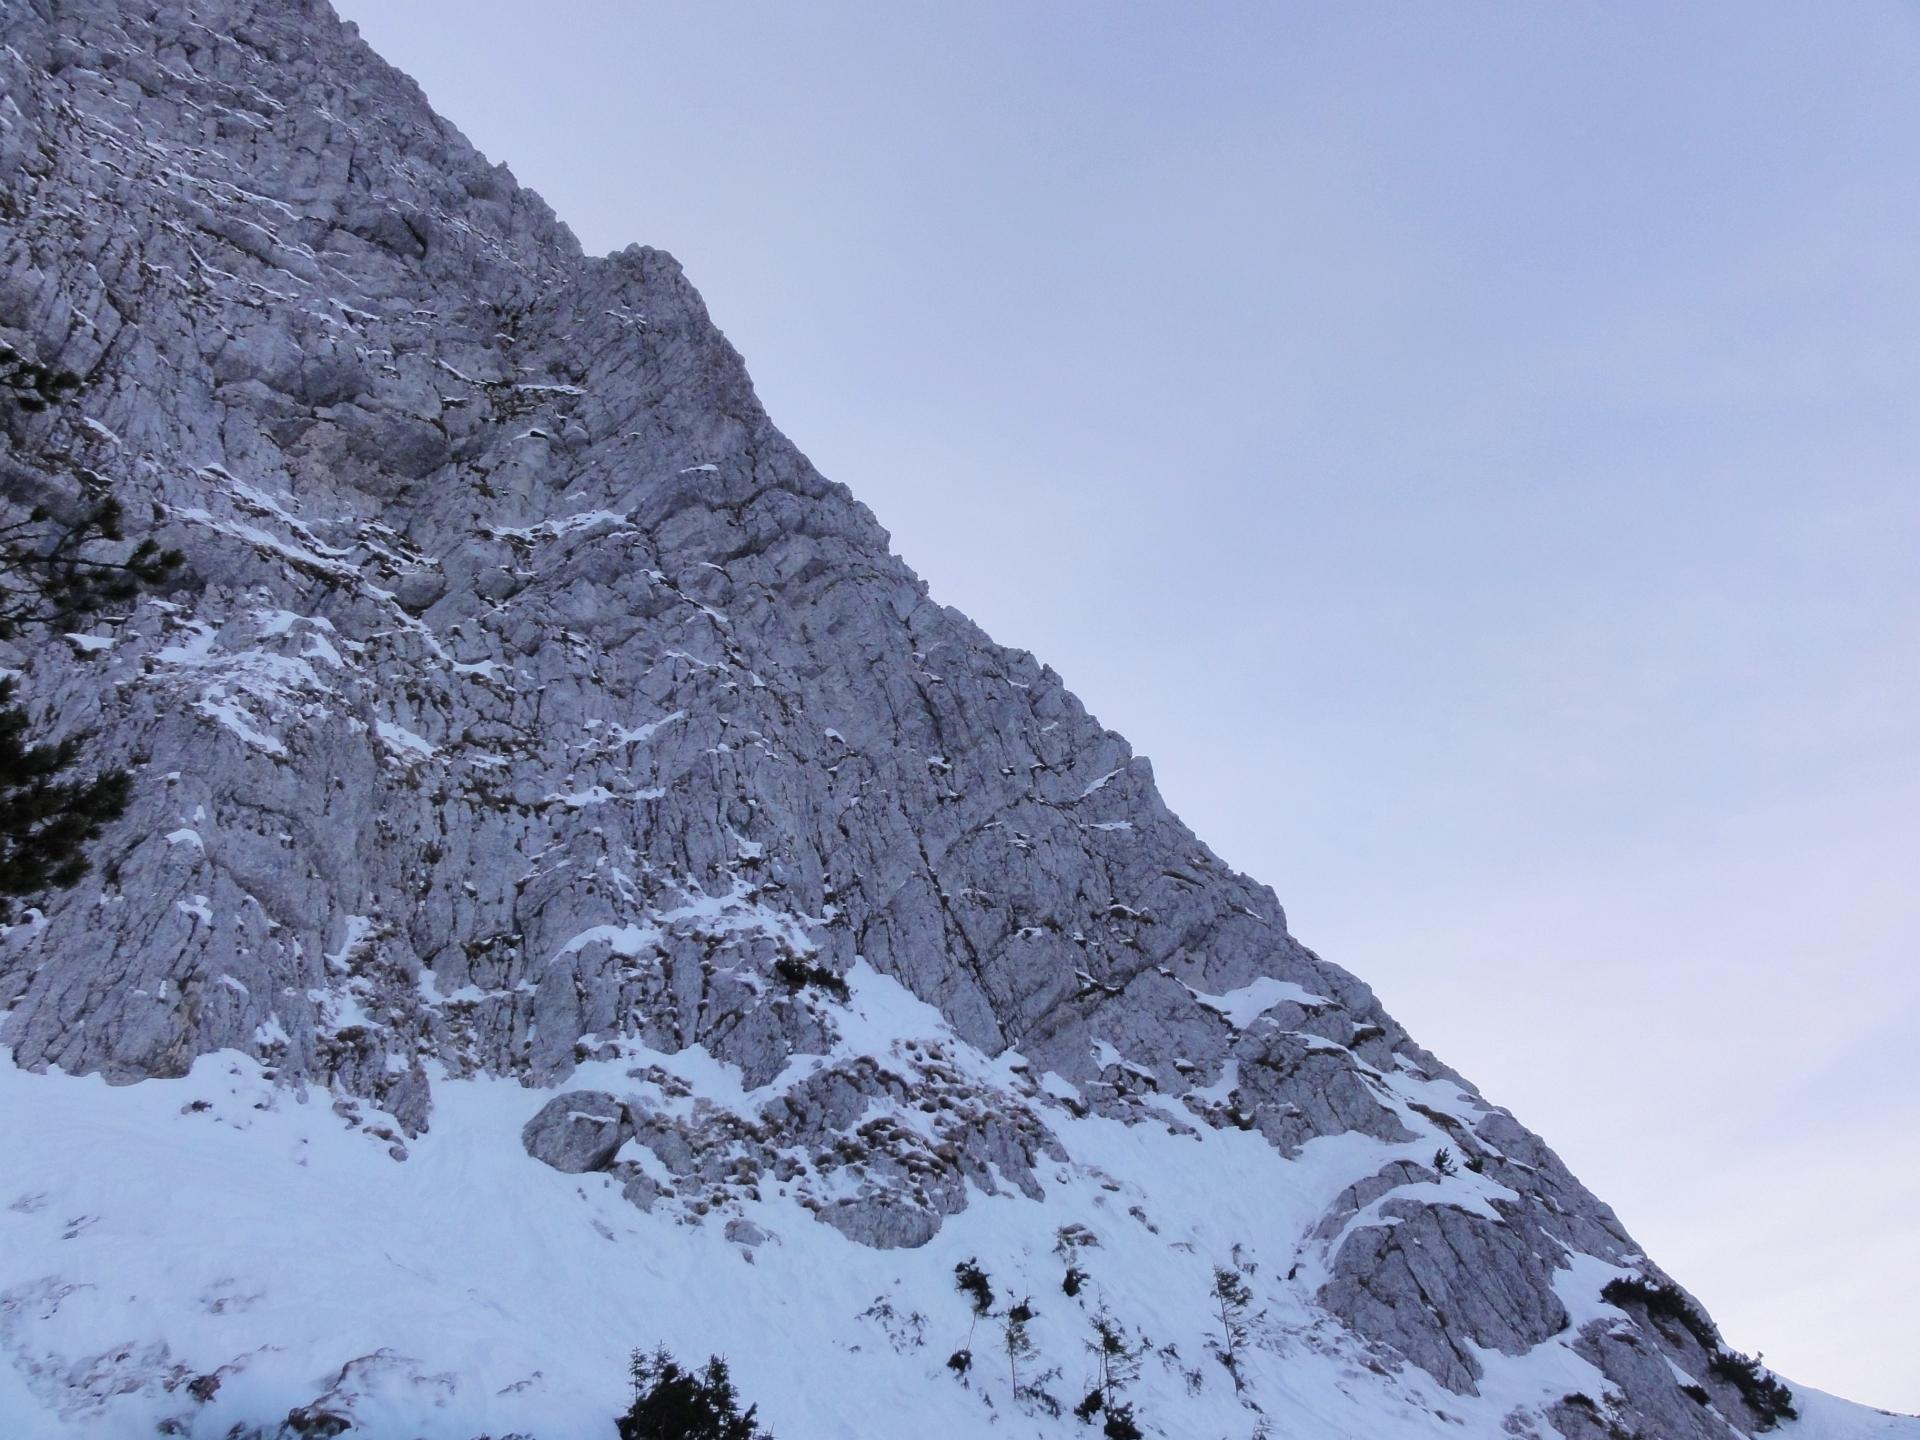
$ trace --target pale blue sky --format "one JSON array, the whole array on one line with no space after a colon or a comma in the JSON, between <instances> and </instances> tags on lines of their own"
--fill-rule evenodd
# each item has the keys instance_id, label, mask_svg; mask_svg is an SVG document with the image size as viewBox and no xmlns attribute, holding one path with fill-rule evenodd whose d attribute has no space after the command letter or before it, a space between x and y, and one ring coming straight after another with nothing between
<instances>
[{"instance_id":1,"label":"pale blue sky","mask_svg":"<svg viewBox=\"0 0 1920 1440\"><path fill-rule=\"evenodd\" d=\"M655 244L680 257L790 436L873 507L938 597L1053 664L1099 715L1152 758L1169 802L1226 858L1277 888L1302 939L1369 980L1421 1039L1540 1130L1728 1330L1796 1380L1887 1406L1920 1407L1920 376L1920 6L1911 3L1518 5L774 4L346 0L339 6L483 148L544 194L592 250Z\"/></svg>"}]
</instances>

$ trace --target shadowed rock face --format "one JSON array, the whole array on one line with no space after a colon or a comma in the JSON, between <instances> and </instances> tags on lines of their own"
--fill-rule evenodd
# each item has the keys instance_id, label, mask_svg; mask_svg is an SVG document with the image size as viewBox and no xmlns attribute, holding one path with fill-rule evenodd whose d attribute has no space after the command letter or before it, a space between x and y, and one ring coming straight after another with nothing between
<instances>
[{"instance_id":1,"label":"shadowed rock face","mask_svg":"<svg viewBox=\"0 0 1920 1440\"><path fill-rule=\"evenodd\" d=\"M818 1056L818 1068L760 1111L575 1090L529 1108L528 1154L563 1171L620 1173L635 1203L712 1208L769 1175L792 1182L819 1220L870 1246L920 1245L981 1190L1041 1195L1060 1132L1089 1108L1138 1123L1255 1130L1284 1153L1349 1132L1471 1159L1499 1206L1463 1204L1422 1164L1367 1165L1301 1252L1325 1272L1321 1303L1362 1336L1467 1393L1483 1373L1474 1353L1577 1339L1620 1388L1618 1416L1655 1434L1731 1434L1650 1358L1687 1355L1642 1316L1574 1337L1554 1283L1569 1251L1640 1265L1617 1221L1534 1138L1409 1040L1361 983L1296 943L1271 892L1228 869L1165 808L1146 762L1086 713L1053 672L931 600L869 512L772 428L740 363L671 257L642 247L589 258L541 201L479 155L320 3L6 3L0 86L0 340L11 359L80 377L64 404L4 414L0 492L16 508L101 477L187 566L93 645L51 639L19 654L29 692L62 729L94 728L102 755L137 767L136 799L85 882L0 941L0 1039L21 1063L136 1083L225 1048L368 1102L415 1136L433 1123L433 1073L562 1085L580 1062L702 1046L752 1091ZM858 960L899 981L979 1051L1023 1059L995 1089L933 1046L902 1060L847 1053L836 989ZM889 1098L928 1117L921 1127L877 1125L869 1102Z\"/></svg>"}]
</instances>

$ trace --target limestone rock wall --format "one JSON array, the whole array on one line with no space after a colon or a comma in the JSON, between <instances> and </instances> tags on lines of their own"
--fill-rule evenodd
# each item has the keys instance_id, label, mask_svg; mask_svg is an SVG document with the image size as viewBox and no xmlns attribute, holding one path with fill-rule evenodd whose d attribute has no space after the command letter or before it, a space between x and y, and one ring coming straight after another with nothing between
<instances>
[{"instance_id":1,"label":"limestone rock wall","mask_svg":"<svg viewBox=\"0 0 1920 1440\"><path fill-rule=\"evenodd\" d=\"M780 436L675 260L645 247L589 258L540 200L483 158L318 0L0 0L0 359L78 378L63 404L4 410L0 495L14 509L111 485L136 527L187 553L181 575L122 619L22 646L12 658L35 705L138 773L133 811L106 836L88 879L0 939L0 1039L21 1063L137 1083L224 1048L259 1056L289 1085L323 1083L392 1116L397 1148L433 1125L434 1086L484 1072L550 1087L632 1040L669 1053L700 1044L753 1088L816 1056L822 1068L766 1113L657 1114L610 1092L565 1093L529 1118L529 1154L567 1171L606 1169L636 1139L676 1180L628 1164L635 1203L715 1206L767 1175L860 1178L819 1188L816 1215L865 1244L917 1245L981 1189L1039 1193L1058 1130L1090 1108L1141 1123L1250 1128L1290 1155L1326 1135L1442 1141L1511 1197L1489 1214L1434 1200L1431 1174L1411 1162L1356 1183L1317 1234L1326 1307L1362 1336L1466 1393L1481 1374L1474 1346L1519 1353L1568 1329L1554 1278L1569 1249L1639 1267L1631 1240L1540 1143L1413 1043L1360 982L1297 943L1272 892L1228 869L1166 809L1147 763L1085 712L1052 671L930 599L870 513ZM834 991L859 961L897 979L985 1055L1019 1052L1026 1080L990 1094L930 1052L901 1067L846 1053ZM1587 1343L1650 1434L1729 1434L1641 1359L1660 1343L1626 1317ZM890 1096L934 1115L927 1131L865 1131L869 1098Z\"/></svg>"}]
</instances>

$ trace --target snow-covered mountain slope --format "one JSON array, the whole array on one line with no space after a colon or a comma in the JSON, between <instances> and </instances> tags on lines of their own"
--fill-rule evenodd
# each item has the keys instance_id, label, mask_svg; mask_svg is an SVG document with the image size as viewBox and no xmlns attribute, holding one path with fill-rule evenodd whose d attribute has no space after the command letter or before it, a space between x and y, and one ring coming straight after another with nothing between
<instances>
[{"instance_id":1,"label":"snow-covered mountain slope","mask_svg":"<svg viewBox=\"0 0 1920 1440\"><path fill-rule=\"evenodd\" d=\"M540 1096L507 1079L439 1083L433 1127L401 1165L312 1086L300 1093L266 1078L257 1060L223 1053L200 1058L191 1075L128 1087L0 1069L0 1120L17 1196L8 1210L0 1410L60 1433L224 1435L300 1404L374 1436L603 1435L617 1406L627 1348L664 1338L690 1355L724 1351L781 1436L896 1435L906 1417L928 1435L1087 1433L1037 1400L1014 1403L1002 1330L954 1288L953 1266L976 1259L1003 1302L1031 1296L1036 1353L1021 1361L1021 1382L1073 1406L1087 1390L1092 1317L1105 1312L1142 1357L1130 1395L1151 1433L1188 1436L1303 1435L1373 1440L1440 1435L1551 1435L1546 1413L1567 1393L1608 1394L1607 1379L1563 1344L1512 1357L1484 1349L1477 1395L1453 1394L1423 1371L1367 1346L1315 1305L1328 1249L1302 1240L1341 1215L1341 1179L1417 1150L1352 1134L1318 1139L1295 1161L1252 1132L1193 1125L1169 1102L1167 1124L1088 1117L1059 1127L1066 1153L1041 1169L1047 1198L982 1197L920 1248L863 1248L815 1221L780 1183L704 1217L632 1206L613 1173L565 1174L527 1160L519 1130ZM1017 1096L1033 1084L1013 1056L985 1057L897 983L858 965L841 1015L844 1053L907 1071L933 1053L981 1088ZM710 1102L763 1109L829 1057L753 1094L701 1048L665 1055L634 1044L620 1060L590 1062L574 1080L617 1087L683 1116ZM1209 1350L1220 1327L1210 1294L1212 1263L1242 1264L1260 1305L1243 1368L1244 1400ZM1911 1436L1914 1426L1804 1395L1796 1436ZM1575 1255L1554 1281L1573 1319L1628 1333L1631 1324L1596 1299L1610 1265ZM1466 1173L1424 1184L1432 1201L1483 1211L1501 1187ZM946 1360L966 1347L975 1367L956 1379ZM642 1165L670 1185L669 1169L636 1147ZM1062 1293L1069 1265L1085 1274L1076 1296Z\"/></svg>"},{"instance_id":2,"label":"snow-covered mountain slope","mask_svg":"<svg viewBox=\"0 0 1920 1440\"><path fill-rule=\"evenodd\" d=\"M648 249L589 259L539 201L481 158L318 0L0 0L0 370L77 378L61 404L4 408L0 497L58 505L94 477L188 561L177 581L125 617L15 654L33 702L138 771L132 810L102 841L89 879L0 937L0 1413L16 1435L559 1437L610 1432L632 1347L722 1353L783 1440L896 1433L1076 1435L1098 1318L1138 1357L1128 1394L1148 1435L1725 1437L1765 1428L1766 1394L1720 1355L1717 1333L1543 1144L1410 1040L1361 983L1295 942L1272 893L1225 868L1161 803L1148 768L1038 664L929 600L870 514L780 436L674 261ZM1920 1435L1920 1426L1802 1393L1801 1435ZM1231 1368L1212 1288L1221 1270L1250 1293ZM953 1267L974 1259L996 1300L976 1324ZM1032 1355L1008 1359L1005 1311L1030 1295Z\"/></svg>"}]
</instances>

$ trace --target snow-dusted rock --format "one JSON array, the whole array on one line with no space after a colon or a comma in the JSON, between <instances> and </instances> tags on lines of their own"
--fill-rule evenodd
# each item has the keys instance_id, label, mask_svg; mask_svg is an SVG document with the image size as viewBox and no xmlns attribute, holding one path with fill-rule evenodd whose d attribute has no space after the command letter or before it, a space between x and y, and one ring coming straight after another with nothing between
<instances>
[{"instance_id":1,"label":"snow-dusted rock","mask_svg":"<svg viewBox=\"0 0 1920 1440\"><path fill-rule=\"evenodd\" d=\"M632 1132L623 1103L614 1095L596 1091L571 1091L554 1097L528 1121L522 1132L522 1141L529 1155L562 1172L577 1173L606 1169Z\"/></svg>"}]
</instances>

